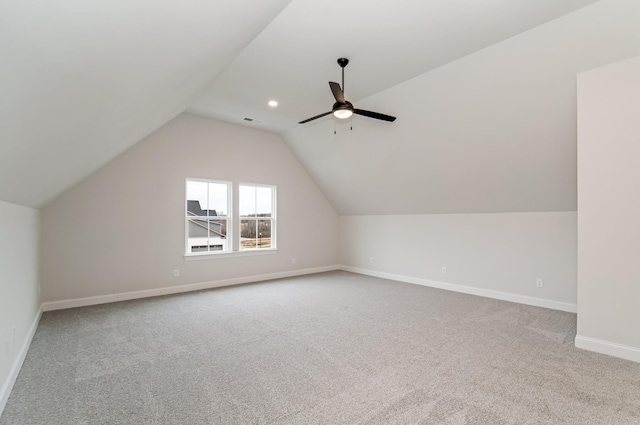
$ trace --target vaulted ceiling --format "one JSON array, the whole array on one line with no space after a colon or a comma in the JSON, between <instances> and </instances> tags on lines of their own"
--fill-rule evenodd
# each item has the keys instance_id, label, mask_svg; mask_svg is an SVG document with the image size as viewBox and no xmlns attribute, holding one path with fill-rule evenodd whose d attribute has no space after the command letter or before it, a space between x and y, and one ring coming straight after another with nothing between
<instances>
[{"instance_id":1,"label":"vaulted ceiling","mask_svg":"<svg viewBox=\"0 0 640 425\"><path fill-rule=\"evenodd\" d=\"M289 4L290 0L190 0L186 1L120 0L7 0L0 2L0 199L22 205L40 207L185 110L189 100L224 70L251 41Z\"/></svg>"},{"instance_id":2,"label":"vaulted ceiling","mask_svg":"<svg viewBox=\"0 0 640 425\"><path fill-rule=\"evenodd\" d=\"M640 54L640 3L635 0L408 0L374 3L364 0L228 0L179 2L70 0L47 2L8 0L0 4L0 200L39 208L180 113L187 112L281 134L340 214L378 214L572 210L576 208L575 149L575 73ZM359 107L399 116L392 124L361 117L353 118L353 129L329 116L302 126L300 120L330 110L333 101L327 81L341 81L336 59L344 56L352 60L346 70L346 96ZM269 99L279 100L277 109L266 106Z\"/></svg>"},{"instance_id":3,"label":"vaulted ceiling","mask_svg":"<svg viewBox=\"0 0 640 425\"><path fill-rule=\"evenodd\" d=\"M488 2L473 0L411 0L375 2L364 0L294 0L242 51L234 61L209 87L193 100L187 111L199 115L241 123L244 117L254 118L253 127L280 132L295 126L299 121L329 110L334 102L327 81L340 82L340 69L336 62L339 57L347 57L351 61L345 71L347 99L357 101L577 9L598 0L492 0ZM276 111L267 108L267 99L277 98L281 102Z\"/></svg>"}]
</instances>

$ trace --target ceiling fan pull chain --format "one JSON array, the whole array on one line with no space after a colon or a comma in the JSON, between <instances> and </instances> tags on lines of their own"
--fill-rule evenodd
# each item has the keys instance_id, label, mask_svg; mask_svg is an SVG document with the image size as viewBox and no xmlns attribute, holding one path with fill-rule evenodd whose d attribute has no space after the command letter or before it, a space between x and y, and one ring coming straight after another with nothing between
<instances>
[{"instance_id":1,"label":"ceiling fan pull chain","mask_svg":"<svg viewBox=\"0 0 640 425\"><path fill-rule=\"evenodd\" d=\"M336 121L334 118L333 122L334 120L334 135L335 135L337 134L336 129L337 124L336 126Z\"/></svg>"}]
</instances>

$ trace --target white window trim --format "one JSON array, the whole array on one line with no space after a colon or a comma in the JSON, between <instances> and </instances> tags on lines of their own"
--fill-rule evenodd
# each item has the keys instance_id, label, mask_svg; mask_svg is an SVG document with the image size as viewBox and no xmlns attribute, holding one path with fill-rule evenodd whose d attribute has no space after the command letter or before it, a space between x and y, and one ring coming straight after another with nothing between
<instances>
[{"instance_id":1,"label":"white window trim","mask_svg":"<svg viewBox=\"0 0 640 425\"><path fill-rule=\"evenodd\" d=\"M269 184L260 184L249 182L242 182L236 183L232 181L200 178L185 178L185 185L184 208L183 219L185 222L185 233L184 237L185 243L183 258L187 261L200 260L208 260L218 258L259 256L262 255L273 255L278 253L277 242L277 186ZM228 188L227 192L228 200L228 209L227 216L222 219L227 221L227 245L228 249L224 251L211 251L190 253L188 242L187 197L187 181L193 181L211 183L226 184ZM265 219L272 220L272 248L256 248L240 249L240 226L241 220L239 216L239 197L238 193L241 185L257 187L267 187L272 189L272 217Z\"/></svg>"},{"instance_id":2,"label":"white window trim","mask_svg":"<svg viewBox=\"0 0 640 425\"><path fill-rule=\"evenodd\" d=\"M238 252L244 253L253 252L257 252L277 250L278 245L277 242L277 197L276 193L277 189L277 185L264 184L260 184L249 182L238 182L238 192L241 186L263 187L272 189L271 190L272 217L264 218L254 217L256 218L249 217L241 218L239 212L239 205L238 208L238 216L237 220L238 232ZM272 220L271 231L272 235L271 240L271 244L273 248L245 248L244 250L241 246L240 229L240 224L243 219L246 220Z\"/></svg>"},{"instance_id":3,"label":"white window trim","mask_svg":"<svg viewBox=\"0 0 640 425\"><path fill-rule=\"evenodd\" d=\"M207 260L215 258L234 257L238 257L266 255L271 255L279 253L277 248L265 248L263 249L249 249L241 251L223 251L211 252L199 253L185 254L184 259L188 261L199 260Z\"/></svg>"},{"instance_id":4,"label":"white window trim","mask_svg":"<svg viewBox=\"0 0 640 425\"><path fill-rule=\"evenodd\" d=\"M195 256L217 256L232 253L233 252L233 232L228 231L233 228L234 224L233 203L233 182L229 181L221 180L197 178L190 178L188 177L185 179L184 206L183 218L185 227L184 244L184 258ZM220 218L220 220L225 220L227 224L227 229L226 240L227 250L221 251L196 252L196 253L189 252L189 225L187 205L187 187L189 181L196 182L212 183L219 184L223 184L227 186L227 215Z\"/></svg>"}]
</instances>

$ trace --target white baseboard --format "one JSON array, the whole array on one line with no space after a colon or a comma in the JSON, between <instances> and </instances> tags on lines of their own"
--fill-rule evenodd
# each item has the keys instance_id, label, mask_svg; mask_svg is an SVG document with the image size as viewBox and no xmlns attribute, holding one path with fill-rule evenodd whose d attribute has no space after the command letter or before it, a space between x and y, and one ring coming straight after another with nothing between
<instances>
[{"instance_id":1,"label":"white baseboard","mask_svg":"<svg viewBox=\"0 0 640 425\"><path fill-rule=\"evenodd\" d=\"M578 348L625 359L640 363L640 348L611 342L588 337L577 335L575 339L575 346Z\"/></svg>"},{"instance_id":2,"label":"white baseboard","mask_svg":"<svg viewBox=\"0 0 640 425\"><path fill-rule=\"evenodd\" d=\"M0 416L2 415L10 394L23 364L35 333L39 322L43 312L43 306L41 305L34 319L26 337L10 370L7 378L0 390Z\"/></svg>"},{"instance_id":3,"label":"white baseboard","mask_svg":"<svg viewBox=\"0 0 640 425\"><path fill-rule=\"evenodd\" d=\"M259 275L190 284L153 289L121 293L99 296L49 302L43 303L44 311L50 311L94 305L136 299L181 293L215 288L282 278L298 276L335 270L341 268L336 265L322 267L303 269Z\"/></svg>"},{"instance_id":4,"label":"white baseboard","mask_svg":"<svg viewBox=\"0 0 640 425\"><path fill-rule=\"evenodd\" d=\"M425 286L469 294L523 304L546 308L568 312L577 313L577 305L558 301L515 294L492 290L431 280L365 269L341 265L340 270L398 281Z\"/></svg>"}]
</instances>

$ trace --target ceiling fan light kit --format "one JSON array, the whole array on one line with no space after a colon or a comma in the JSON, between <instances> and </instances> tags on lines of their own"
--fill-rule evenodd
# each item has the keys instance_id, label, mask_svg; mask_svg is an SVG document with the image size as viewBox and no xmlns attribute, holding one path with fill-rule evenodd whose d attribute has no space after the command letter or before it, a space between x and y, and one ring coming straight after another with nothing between
<instances>
[{"instance_id":1,"label":"ceiling fan light kit","mask_svg":"<svg viewBox=\"0 0 640 425\"><path fill-rule=\"evenodd\" d=\"M395 121L396 117L391 116L375 112L358 109L354 108L353 104L345 99L344 92L344 68L348 65L349 61L347 58L341 58L336 61L342 69L342 87L337 83L333 82L329 82L329 86L336 101L331 111L318 115L302 121L298 124L303 124L333 113L334 116L339 119L345 119L349 118L354 114L365 116L376 119L391 122Z\"/></svg>"},{"instance_id":2,"label":"ceiling fan light kit","mask_svg":"<svg viewBox=\"0 0 640 425\"><path fill-rule=\"evenodd\" d=\"M334 109L333 114L334 116L339 119L346 119L352 116L353 113L351 109L345 108L339 108L335 110Z\"/></svg>"}]
</instances>

